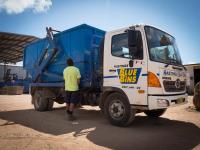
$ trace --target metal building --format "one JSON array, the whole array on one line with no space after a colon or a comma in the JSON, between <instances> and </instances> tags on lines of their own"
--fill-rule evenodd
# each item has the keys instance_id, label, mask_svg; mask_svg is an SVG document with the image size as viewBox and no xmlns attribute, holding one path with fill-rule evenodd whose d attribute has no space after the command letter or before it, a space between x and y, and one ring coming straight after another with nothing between
<instances>
[{"instance_id":1,"label":"metal building","mask_svg":"<svg viewBox=\"0 0 200 150\"><path fill-rule=\"evenodd\" d=\"M28 80L24 79L26 78L26 72L22 67L12 66L7 64L14 64L18 62L23 60L23 51L26 45L38 39L37 37L12 33L0 32L0 64L3 64L1 65L0 66L0 93L5 94L12 93L18 93L16 89L15 91L15 86L19 86L26 87L26 92L28 89L28 85L29 87Z\"/></svg>"},{"instance_id":2,"label":"metal building","mask_svg":"<svg viewBox=\"0 0 200 150\"><path fill-rule=\"evenodd\" d=\"M22 61L23 57L23 51L25 47L27 44L32 42L38 39L37 37L25 35L17 34L14 33L0 32L0 63L15 63L21 61Z\"/></svg>"},{"instance_id":3,"label":"metal building","mask_svg":"<svg viewBox=\"0 0 200 150\"><path fill-rule=\"evenodd\" d=\"M191 64L183 65L186 67L187 71L187 88L188 94L193 94L194 92L194 88L196 84L200 81L200 63L196 64Z\"/></svg>"},{"instance_id":4,"label":"metal building","mask_svg":"<svg viewBox=\"0 0 200 150\"><path fill-rule=\"evenodd\" d=\"M27 74L26 70L22 68L24 67L20 66L6 65L0 65L0 73L1 71L0 76L0 82L3 82L5 77L5 74L9 68L10 72L11 77L12 76L15 76L16 74L17 78L17 79L24 80L26 78Z\"/></svg>"}]
</instances>

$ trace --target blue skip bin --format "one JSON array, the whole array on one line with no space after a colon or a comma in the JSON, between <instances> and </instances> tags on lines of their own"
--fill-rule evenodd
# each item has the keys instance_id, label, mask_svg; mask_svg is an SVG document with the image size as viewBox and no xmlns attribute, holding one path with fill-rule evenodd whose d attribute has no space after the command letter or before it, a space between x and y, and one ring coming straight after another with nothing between
<instances>
[{"instance_id":1,"label":"blue skip bin","mask_svg":"<svg viewBox=\"0 0 200 150\"><path fill-rule=\"evenodd\" d=\"M99 46L106 32L96 28L83 24L76 27L54 34L48 30L49 36L43 39L41 39L35 42L30 44L26 47L24 51L23 66L28 72L32 80L32 82L38 85L44 85L48 86L59 85L63 84L63 71L66 66L66 58L72 58L75 66L79 68L82 76L81 81L81 88L87 88L93 86L98 87L100 83L100 79L99 79L101 71L100 62L100 55Z\"/></svg>"}]
</instances>

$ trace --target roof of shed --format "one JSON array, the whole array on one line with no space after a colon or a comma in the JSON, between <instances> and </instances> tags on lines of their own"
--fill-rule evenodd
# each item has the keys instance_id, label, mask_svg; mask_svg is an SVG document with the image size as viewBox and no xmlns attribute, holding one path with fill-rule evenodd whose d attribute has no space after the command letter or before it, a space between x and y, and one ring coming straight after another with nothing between
<instances>
[{"instance_id":1,"label":"roof of shed","mask_svg":"<svg viewBox=\"0 0 200 150\"><path fill-rule=\"evenodd\" d=\"M200 66L200 63L195 63L197 64L187 64L183 65L187 67L188 66Z\"/></svg>"},{"instance_id":2,"label":"roof of shed","mask_svg":"<svg viewBox=\"0 0 200 150\"><path fill-rule=\"evenodd\" d=\"M26 45L38 39L37 37L26 35L11 33L4 32L0 32L0 63L15 63L21 61L22 61L23 57L23 51Z\"/></svg>"}]
</instances>

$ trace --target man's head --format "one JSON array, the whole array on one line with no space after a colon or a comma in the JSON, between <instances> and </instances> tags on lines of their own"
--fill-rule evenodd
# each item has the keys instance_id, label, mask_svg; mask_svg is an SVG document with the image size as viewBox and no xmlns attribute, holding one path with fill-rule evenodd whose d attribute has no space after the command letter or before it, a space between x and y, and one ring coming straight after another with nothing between
<instances>
[{"instance_id":1,"label":"man's head","mask_svg":"<svg viewBox=\"0 0 200 150\"><path fill-rule=\"evenodd\" d=\"M70 58L68 58L67 61L67 65L69 66L73 66L73 64L74 64L72 59Z\"/></svg>"},{"instance_id":2,"label":"man's head","mask_svg":"<svg viewBox=\"0 0 200 150\"><path fill-rule=\"evenodd\" d=\"M162 46L166 46L171 45L170 39L164 35L163 35L160 40L160 45Z\"/></svg>"}]
</instances>

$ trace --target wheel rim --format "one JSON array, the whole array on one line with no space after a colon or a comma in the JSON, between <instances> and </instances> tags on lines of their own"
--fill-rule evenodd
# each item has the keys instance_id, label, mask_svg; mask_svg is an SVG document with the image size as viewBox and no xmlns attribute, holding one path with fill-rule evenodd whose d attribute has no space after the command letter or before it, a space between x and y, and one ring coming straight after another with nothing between
<instances>
[{"instance_id":1,"label":"wheel rim","mask_svg":"<svg viewBox=\"0 0 200 150\"><path fill-rule=\"evenodd\" d=\"M123 118L125 114L125 107L123 103L119 100L112 100L114 101L110 102L109 107L109 113L112 118L115 119L119 120Z\"/></svg>"}]
</instances>

